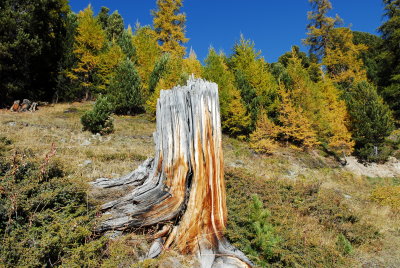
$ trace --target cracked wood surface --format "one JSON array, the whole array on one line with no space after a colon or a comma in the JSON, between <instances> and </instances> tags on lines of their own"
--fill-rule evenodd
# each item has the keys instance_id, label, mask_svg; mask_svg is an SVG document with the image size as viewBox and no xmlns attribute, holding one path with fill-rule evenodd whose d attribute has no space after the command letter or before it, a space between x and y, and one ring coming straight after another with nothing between
<instances>
[{"instance_id":1,"label":"cracked wood surface","mask_svg":"<svg viewBox=\"0 0 400 268\"><path fill-rule=\"evenodd\" d=\"M174 247L184 254L198 254L202 267L218 267L221 263L235 267L246 267L252 265L243 253L231 246L223 236L226 227L227 215L223 160L221 127L219 107L218 88L216 84L199 79L190 79L186 86L179 86L169 90L162 90L157 105L155 141L155 157L147 159L138 169L119 179L110 180L102 178L93 182L94 187L108 188L119 187L123 185L138 186L133 191L121 198L102 205L103 213L109 217L100 224L98 231L121 230L131 227L140 227L153 225L169 221L174 221L174 225L163 238L158 237L151 257L155 257L153 253L159 251L161 241L165 241L163 248Z\"/></svg>"}]
</instances>

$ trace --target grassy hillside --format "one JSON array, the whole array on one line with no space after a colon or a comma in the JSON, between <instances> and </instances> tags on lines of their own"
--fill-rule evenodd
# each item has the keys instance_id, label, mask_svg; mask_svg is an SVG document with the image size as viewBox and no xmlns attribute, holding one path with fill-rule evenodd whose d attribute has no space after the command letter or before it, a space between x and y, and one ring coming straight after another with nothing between
<instances>
[{"instance_id":1,"label":"grassy hillside","mask_svg":"<svg viewBox=\"0 0 400 268\"><path fill-rule=\"evenodd\" d=\"M0 110L0 153L1 157L0 190L0 234L3 238L0 244L0 267L59 265L70 267L156 267L162 264L170 267L194 265L192 258L179 256L172 250L165 253L158 260L138 262L148 248L151 230L144 230L112 239L93 234L93 227L98 219L97 205L119 193L94 193L86 183L100 177L118 177L134 169L145 159L153 155L154 150L152 134L156 125L144 116L115 116L115 133L108 136L100 136L81 131L80 117L92 104L73 103L44 107L35 113L11 113L5 110ZM229 214L227 236L233 244L242 250L259 265L268 264L279 267L400 267L400 178L381 178L360 176L343 169L337 162L317 151L307 153L288 148L281 148L277 154L270 156L259 155L250 150L247 143L224 136L223 143ZM253 200L255 194L262 202L262 207L257 207Z\"/></svg>"}]
</instances>

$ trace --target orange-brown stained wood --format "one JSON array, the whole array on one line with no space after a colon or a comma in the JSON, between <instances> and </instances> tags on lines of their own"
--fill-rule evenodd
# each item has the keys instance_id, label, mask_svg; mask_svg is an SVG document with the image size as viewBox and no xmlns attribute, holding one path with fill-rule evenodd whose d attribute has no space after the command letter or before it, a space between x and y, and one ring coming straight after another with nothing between
<instances>
[{"instance_id":1,"label":"orange-brown stained wood","mask_svg":"<svg viewBox=\"0 0 400 268\"><path fill-rule=\"evenodd\" d=\"M232 247L223 236L226 227L227 219L226 197L224 175L221 129L217 85L203 80L191 80L186 87L161 92L157 107L157 130L155 134L156 150L155 158L146 160L147 162L132 173L133 179L147 176L143 183L126 196L103 205L103 210L108 210L111 217L102 223L101 230L122 229L126 226L146 226L173 220L174 226L162 229L156 236L163 236L164 248L173 247L186 254L200 253L203 267L211 267L216 254L221 258L228 256L238 259L238 263L251 264L244 254ZM101 185L122 185L118 183L109 183L102 179L97 182ZM126 177L122 177L121 181L126 181Z\"/></svg>"},{"instance_id":2,"label":"orange-brown stained wood","mask_svg":"<svg viewBox=\"0 0 400 268\"><path fill-rule=\"evenodd\" d=\"M225 229L227 217L225 187L223 169L222 145L219 139L215 145L213 134L216 130L212 128L210 114L208 111L204 110L205 125L203 125L203 133L196 133L194 142L196 145L192 154L192 168L193 172L192 183L189 199L186 210L179 224L175 241L175 245L184 253L192 253L196 252L200 240L205 240L209 242L212 247L216 247L218 241L222 236ZM203 141L199 137L204 137Z\"/></svg>"}]
</instances>

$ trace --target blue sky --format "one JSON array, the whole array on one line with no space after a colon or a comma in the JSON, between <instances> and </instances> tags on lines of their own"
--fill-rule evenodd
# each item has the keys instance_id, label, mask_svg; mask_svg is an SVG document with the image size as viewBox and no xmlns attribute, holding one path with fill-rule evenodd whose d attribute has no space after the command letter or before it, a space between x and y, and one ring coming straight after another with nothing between
<instances>
[{"instance_id":1,"label":"blue sky","mask_svg":"<svg viewBox=\"0 0 400 268\"><path fill-rule=\"evenodd\" d=\"M307 47L301 46L301 40L306 37L307 13L311 8L307 0L184 0L184 6L181 10L187 14L186 35L191 40L185 45L189 48L193 47L200 60L204 60L210 46L229 54L234 44L239 38L241 33L248 39L252 39L257 49L261 50L264 57L268 62L275 62L279 56L290 49L292 45L300 45L303 51L307 51ZM332 15L338 14L343 19L346 26L351 24L351 29L377 34L376 29L382 24L383 5L381 0L330 0L333 6ZM107 6L112 11L117 10L123 16L126 25L135 25L138 20L143 25L152 24L152 17L149 10L156 9L156 0L70 0L70 4L74 12L78 12L86 7L90 2L97 14L101 6Z\"/></svg>"}]
</instances>

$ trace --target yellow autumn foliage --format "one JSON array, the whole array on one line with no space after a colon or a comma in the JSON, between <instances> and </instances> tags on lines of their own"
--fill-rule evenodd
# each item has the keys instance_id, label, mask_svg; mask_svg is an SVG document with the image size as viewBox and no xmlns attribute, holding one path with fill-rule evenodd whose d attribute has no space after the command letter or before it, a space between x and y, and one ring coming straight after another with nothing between
<instances>
[{"instance_id":1,"label":"yellow autumn foliage","mask_svg":"<svg viewBox=\"0 0 400 268\"><path fill-rule=\"evenodd\" d=\"M377 202L383 205L391 206L393 208L399 211L400 211L400 186L383 186L377 188L372 192L371 197L372 200Z\"/></svg>"},{"instance_id":2,"label":"yellow autumn foliage","mask_svg":"<svg viewBox=\"0 0 400 268\"><path fill-rule=\"evenodd\" d=\"M334 83L355 83L367 80L366 71L363 67L363 64L360 53L368 48L363 44L355 45L353 42L353 32L348 28L337 28L330 31L330 40L326 48L325 56L323 62L327 69L327 73Z\"/></svg>"},{"instance_id":3,"label":"yellow autumn foliage","mask_svg":"<svg viewBox=\"0 0 400 268\"><path fill-rule=\"evenodd\" d=\"M262 111L260 114L257 122L255 131L250 135L250 147L254 149L255 151L260 153L271 154L275 152L278 147L276 139L280 131L278 126L275 125L268 117L266 112Z\"/></svg>"}]
</instances>

